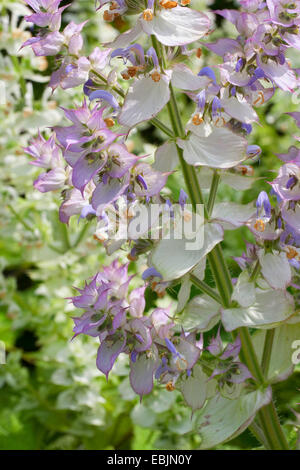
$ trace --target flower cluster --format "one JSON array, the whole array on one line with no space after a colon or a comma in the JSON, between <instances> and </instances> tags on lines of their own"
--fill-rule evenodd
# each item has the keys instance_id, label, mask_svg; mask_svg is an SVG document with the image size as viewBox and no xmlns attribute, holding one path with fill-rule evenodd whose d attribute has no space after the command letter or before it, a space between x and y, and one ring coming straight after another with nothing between
<instances>
[{"instance_id":1,"label":"flower cluster","mask_svg":"<svg viewBox=\"0 0 300 470\"><path fill-rule=\"evenodd\" d=\"M118 356L122 353L128 354L130 358L130 382L133 389L140 397L151 392L154 378L160 383L165 385L167 391L173 391L176 385L180 391L184 382L184 396L188 393L192 394L194 385L193 381L188 382L196 363L202 363L200 358L203 351L203 335L198 338L195 332L188 333L183 330L179 331L170 313L170 308L155 308L150 315L144 315L145 303L144 293L146 285L130 290L130 283L133 277L128 274L128 265L122 265L116 260L92 278L82 289L77 289L80 295L70 298L76 308L84 309L84 313L79 317L74 317L74 337L80 334L84 334L99 338L100 343L96 362L98 368L107 378ZM228 344L223 352L223 345L219 332L217 337L213 339L207 349L212 357L206 357L203 363L208 369L208 375L203 375L204 383L214 380L213 385L223 394L227 393L228 384L242 384L247 379L252 377L246 366L236 361L241 345L239 337L233 344ZM158 275L152 270L143 276L147 278ZM190 405L194 406L192 399Z\"/></svg>"},{"instance_id":2,"label":"flower cluster","mask_svg":"<svg viewBox=\"0 0 300 470\"><path fill-rule=\"evenodd\" d=\"M127 272L128 265L119 265L117 260L94 276L91 282L82 289L78 289L80 294L72 298L73 305L78 308L86 309L82 316L74 318L75 325L74 330L75 336L81 333L98 337L101 343L97 354L97 366L107 377L120 353L130 354L130 381L135 392L141 396L150 392L153 387L153 376L166 385L167 389L174 389L174 383L181 374L190 374L192 368L199 357L201 350L197 342L191 341L190 335L184 335L174 336L174 323L167 309L155 308L149 317L144 315L145 304L144 293L146 285L129 291L130 282L132 278Z\"/></svg>"},{"instance_id":3,"label":"flower cluster","mask_svg":"<svg viewBox=\"0 0 300 470\"><path fill-rule=\"evenodd\" d=\"M133 15L134 26L100 49L96 47L88 56L83 55L83 24L70 23L60 32L61 15L65 7L59 7L59 1L27 0L34 12L27 20L39 27L37 36L25 42L37 56L53 55L57 66L50 80L51 89L83 86L84 100L82 105L63 110L71 125L55 127L49 141L40 136L25 150L36 160L32 163L47 170L36 179L35 186L41 191L62 190L63 201L60 210L60 220L66 224L73 214L88 220L96 216L98 225L96 237L110 244L104 229L109 225L109 214L117 210L120 201L126 201L128 219L134 216L138 202L149 208L151 203L159 201L165 204L157 216L169 213L176 226L177 220L172 200L162 192L169 176L180 164L189 195L182 190L179 197L180 211L186 224L192 218L184 206L189 198L195 212L201 203L204 207L204 219L201 224L202 244L188 250L187 236L180 238L173 234L167 239L159 236L154 240L149 240L147 231L130 245L129 261L135 261L139 255L147 255L148 266L142 277L148 283L131 291L127 265L120 265L115 261L93 277L72 301L74 306L85 309L83 315L75 318L74 336L82 333L98 337L100 341L96 365L107 377L118 355L125 352L130 358L130 381L133 389L141 397L152 390L154 377L171 391L177 388L194 411L220 395L227 400L246 400L269 381L261 378L262 372L248 360L253 350L244 355L246 364L239 359L242 344L239 333L244 334L244 328L267 329L278 327L278 341L287 341L288 332L281 337L281 327L299 323L294 298L286 287L297 288L296 278L300 265L300 190L299 149L291 147L288 154L279 156L284 163L272 184L271 198L263 190L255 202L245 205L225 202L215 203L219 181L239 190L249 188L254 180L252 164L259 159L262 152L258 145L249 145L247 140L259 118L255 109L272 98L277 88L287 92L294 92L299 85L299 69L294 69L285 54L289 48L299 49L300 10L297 3L286 3L281 0L240 0L241 10L218 10L214 12L233 24L237 31L236 39L222 38L213 43L202 41L213 30L213 14L193 10L189 1L149 0L145 2L133 0L100 1L98 7L105 21L114 22L124 15ZM146 120L158 128L169 138L156 151L153 166L127 149L126 140L131 130ZM225 230L233 230L242 226L248 227L254 236L255 244L247 244L247 253L235 259L241 268L239 278L232 280L226 267L220 246ZM180 283L176 312L172 315L170 309L155 308L151 313L145 312L144 292L147 285L160 295ZM185 64L191 56L201 57L203 46L223 59L221 64L201 67L196 73ZM220 322L226 332L234 332L235 341L224 346L219 332L204 348L203 335ZM176 100L175 88L190 98L193 110L186 123L182 121ZM255 403L256 411L270 401L270 390L266 387ZM207 260L219 292L205 283ZM165 108L169 111L171 129L156 116ZM234 431L239 431L255 417L248 410L246 418ZM192 283L204 293L190 300ZM202 188L211 190L207 202L203 196ZM262 359L267 375L270 357ZM110 253L122 246L122 240L111 248ZM299 113L290 113L299 124ZM258 381L257 390L253 393L253 382Z\"/></svg>"},{"instance_id":4,"label":"flower cluster","mask_svg":"<svg viewBox=\"0 0 300 470\"><path fill-rule=\"evenodd\" d=\"M35 159L34 164L48 170L46 173L41 174L34 184L39 191L44 192L63 188L63 202L60 209L60 220L66 224L71 216L77 214L86 218L89 214L96 215L101 218L106 207L123 195L132 200L137 197L149 199L159 193L165 184L167 175L154 170L146 163L140 162L140 158L129 152L124 142L116 140L121 136L111 130L111 118L103 117L107 107L90 106L84 101L83 105L75 109L64 109L67 118L72 122L72 126L54 128L55 133L47 142L40 134L25 151Z\"/></svg>"}]
</instances>

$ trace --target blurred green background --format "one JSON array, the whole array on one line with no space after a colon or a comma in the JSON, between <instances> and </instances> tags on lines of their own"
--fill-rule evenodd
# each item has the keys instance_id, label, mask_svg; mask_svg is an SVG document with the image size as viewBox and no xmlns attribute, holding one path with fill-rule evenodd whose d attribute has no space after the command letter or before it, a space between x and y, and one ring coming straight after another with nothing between
<instances>
[{"instance_id":1,"label":"blurred green background","mask_svg":"<svg viewBox=\"0 0 300 470\"><path fill-rule=\"evenodd\" d=\"M39 128L47 133L47 127L62 122L63 114L58 106L72 106L82 100L81 88L64 92L58 90L52 97L47 85L53 64L50 60L34 57L29 49L18 50L28 36L28 26L21 17L29 11L21 1L0 0L1 17L0 34L0 192L1 196L0 211L0 339L6 346L6 364L0 365L0 449L196 449L201 439L195 434L190 410L185 407L180 394L157 388L140 403L129 386L127 358L121 357L107 382L95 366L97 339L80 337L71 342L74 309L65 298L75 294L72 286L82 286L84 280L91 276L109 262L102 247L92 238L92 228L83 221L72 220L69 230L58 221L59 194L40 194L31 187L39 171L29 164L29 160L22 149ZM261 189L268 189L267 181L280 163L274 154L287 151L297 130L291 118L282 114L297 108L286 94L278 92L272 101L259 110L262 126L256 126L250 142L260 145L263 150L261 160L253 165L256 177L264 177L255 183L251 189L242 193L222 184L217 199L244 202L254 200ZM103 22L101 13L94 14L94 0L78 0L64 13L64 22L90 20L84 31L87 54L93 47L113 38L117 33L114 27ZM292 423L297 400L297 384L300 375L298 371L288 381L276 386L276 400L281 416ZM136 153L151 154L164 138L157 130L146 124L141 126L141 132L130 137ZM244 250L244 241L252 238L247 230L229 231L223 244L233 277L240 271L230 257L240 255ZM259 445L249 431L245 431L241 436L219 449L251 449ZM169 178L168 189L175 198L183 184L180 173L176 173ZM208 55L203 48L203 58L191 61L190 66L197 71L204 65L216 63L217 58ZM206 2L194 0L194 6L216 8L235 7L234 2ZM190 100L181 95L179 104L184 119L188 119L193 109ZM175 298L156 299L154 294L147 292L147 310L158 303L166 305ZM218 28L212 36L234 35L233 29L219 21ZM300 66L299 58L291 57L296 66ZM133 272L141 269L140 265L131 267ZM160 118L167 122L167 116L162 112ZM211 276L208 271L206 280L210 284ZM117 24L120 30L127 25Z\"/></svg>"}]
</instances>

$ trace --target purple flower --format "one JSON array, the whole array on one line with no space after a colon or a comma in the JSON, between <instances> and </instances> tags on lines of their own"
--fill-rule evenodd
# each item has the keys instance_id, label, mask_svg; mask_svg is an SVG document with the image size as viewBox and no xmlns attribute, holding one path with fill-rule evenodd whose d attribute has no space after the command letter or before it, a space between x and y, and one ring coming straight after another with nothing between
<instances>
[{"instance_id":1,"label":"purple flower","mask_svg":"<svg viewBox=\"0 0 300 470\"><path fill-rule=\"evenodd\" d=\"M208 347L207 346L207 350L214 356L216 356L220 355L223 350L223 345L220 333L220 327L218 330L217 336L212 338Z\"/></svg>"},{"instance_id":2,"label":"purple flower","mask_svg":"<svg viewBox=\"0 0 300 470\"><path fill-rule=\"evenodd\" d=\"M130 176L128 171L123 177L119 178L112 178L106 173L102 176L102 180L96 187L93 193L91 203L93 207L97 212L99 214L110 204L118 200L121 196L125 194L129 186Z\"/></svg>"},{"instance_id":3,"label":"purple flower","mask_svg":"<svg viewBox=\"0 0 300 470\"><path fill-rule=\"evenodd\" d=\"M214 378L218 380L220 389L227 383L239 384L252 377L252 376L247 367L243 364L237 361L236 360L240 352L241 346L239 335L233 343L229 343L224 349L220 334L220 328L218 331L217 337L212 339L210 344L207 348L211 354L217 358L217 364L210 378L210 380Z\"/></svg>"},{"instance_id":4,"label":"purple flower","mask_svg":"<svg viewBox=\"0 0 300 470\"><path fill-rule=\"evenodd\" d=\"M75 215L79 215L83 217L84 209L91 211L89 201L90 196L95 187L94 183L90 182L85 188L82 194L82 192L75 188L69 189L63 193L63 202L60 207L59 212L59 218L62 223L68 224L71 216Z\"/></svg>"},{"instance_id":5,"label":"purple flower","mask_svg":"<svg viewBox=\"0 0 300 470\"><path fill-rule=\"evenodd\" d=\"M52 73L49 85L54 91L59 85L63 89L73 88L79 85L83 84L87 81L89 74L90 67L90 63L87 58L81 56L78 60L76 59L73 63L69 63L69 58L66 59L58 70Z\"/></svg>"},{"instance_id":6,"label":"purple flower","mask_svg":"<svg viewBox=\"0 0 300 470\"><path fill-rule=\"evenodd\" d=\"M62 34L57 31L53 31L45 36L39 36L28 39L22 46L22 48L26 46L31 46L33 51L36 56L54 56L59 53L64 42L64 38Z\"/></svg>"},{"instance_id":7,"label":"purple flower","mask_svg":"<svg viewBox=\"0 0 300 470\"><path fill-rule=\"evenodd\" d=\"M141 398L145 395L150 393L153 388L153 380L155 372L159 364L158 355L156 347L153 347L149 352L145 353L141 353L136 357L134 357L135 361L131 360L130 367L130 376L129 374L130 383L133 389Z\"/></svg>"},{"instance_id":8,"label":"purple flower","mask_svg":"<svg viewBox=\"0 0 300 470\"><path fill-rule=\"evenodd\" d=\"M74 334L73 339L80 334L85 334L90 336L95 337L99 336L101 329L100 328L107 318L107 314L96 313L92 310L86 312L80 317L73 317L73 322L74 320L75 325L73 329Z\"/></svg>"},{"instance_id":9,"label":"purple flower","mask_svg":"<svg viewBox=\"0 0 300 470\"><path fill-rule=\"evenodd\" d=\"M140 197L147 196L151 197L156 195L160 193L161 189L165 186L167 179L170 173L161 173L152 169L150 165L146 163L138 163L133 169L133 191L136 195Z\"/></svg>"},{"instance_id":10,"label":"purple flower","mask_svg":"<svg viewBox=\"0 0 300 470\"><path fill-rule=\"evenodd\" d=\"M64 109L63 107L66 117L74 124L71 126L58 126L54 128L57 139L62 146L69 152L86 152L90 146L91 151L101 151L114 141L118 136L108 129L105 121L103 117L104 108L95 107L90 109L85 100L82 106L74 109ZM66 154L67 161L73 168L77 162L76 155L70 155L70 159L67 158L68 154Z\"/></svg>"},{"instance_id":11,"label":"purple flower","mask_svg":"<svg viewBox=\"0 0 300 470\"><path fill-rule=\"evenodd\" d=\"M130 152L129 153L125 144L116 143L112 143L107 150L107 174L111 177L116 178L120 178L124 176L136 163L140 158Z\"/></svg>"},{"instance_id":12,"label":"purple flower","mask_svg":"<svg viewBox=\"0 0 300 470\"><path fill-rule=\"evenodd\" d=\"M66 182L68 175L65 169L58 167L46 173L42 173L34 182L34 187L42 193L52 191L63 188Z\"/></svg>"},{"instance_id":13,"label":"purple flower","mask_svg":"<svg viewBox=\"0 0 300 470\"><path fill-rule=\"evenodd\" d=\"M216 77L215 73L212 68L208 67L203 67L198 74L198 76L205 76L209 78L215 86L216 85L217 85Z\"/></svg>"},{"instance_id":14,"label":"purple flower","mask_svg":"<svg viewBox=\"0 0 300 470\"><path fill-rule=\"evenodd\" d=\"M256 202L257 212L257 218L262 212L262 208L264 211L264 217L271 217L271 206L268 195L267 194L265 191L261 191L258 197Z\"/></svg>"},{"instance_id":15,"label":"purple flower","mask_svg":"<svg viewBox=\"0 0 300 470\"><path fill-rule=\"evenodd\" d=\"M90 100L101 99L99 100L104 101L108 104L116 111L119 109L119 105L116 99L111 93L104 90L95 90L97 91L93 91L89 96Z\"/></svg>"},{"instance_id":16,"label":"purple flower","mask_svg":"<svg viewBox=\"0 0 300 470\"><path fill-rule=\"evenodd\" d=\"M132 291L131 292L129 296L129 310L132 317L140 318L144 315L143 314L145 307L146 302L145 301L144 295L146 287L147 286L143 286L137 288Z\"/></svg>"},{"instance_id":17,"label":"purple flower","mask_svg":"<svg viewBox=\"0 0 300 470\"><path fill-rule=\"evenodd\" d=\"M296 163L290 162L292 163L287 163L281 166L277 178L270 183L273 189L279 196L283 201L293 201L300 200L300 165Z\"/></svg>"},{"instance_id":18,"label":"purple flower","mask_svg":"<svg viewBox=\"0 0 300 470\"><path fill-rule=\"evenodd\" d=\"M142 279L145 280L153 277L157 277L161 279L162 279L162 275L153 267L149 267L144 271L142 275Z\"/></svg>"},{"instance_id":19,"label":"purple flower","mask_svg":"<svg viewBox=\"0 0 300 470\"><path fill-rule=\"evenodd\" d=\"M98 369L105 375L108 380L109 371L110 372L116 360L119 355L124 349L126 345L126 337L125 333L117 333L111 336L108 336L102 341L98 350L97 358L96 363Z\"/></svg>"},{"instance_id":20,"label":"purple flower","mask_svg":"<svg viewBox=\"0 0 300 470\"><path fill-rule=\"evenodd\" d=\"M36 166L47 169L53 169L57 167L62 165L61 151L55 142L55 136L53 135L46 141L39 131L38 137L35 139L33 139L28 147L24 148L24 151L34 158L36 159L30 163Z\"/></svg>"},{"instance_id":21,"label":"purple flower","mask_svg":"<svg viewBox=\"0 0 300 470\"><path fill-rule=\"evenodd\" d=\"M178 201L182 209L184 209L184 207L188 198L188 196L183 189L180 189L179 201Z\"/></svg>"},{"instance_id":22,"label":"purple flower","mask_svg":"<svg viewBox=\"0 0 300 470\"><path fill-rule=\"evenodd\" d=\"M65 8L66 8L70 5L66 5L58 9L58 7L62 0L26 0L26 3L36 12L33 14L25 16L26 21L33 23L42 28L49 27L50 31L59 30L61 22L61 15Z\"/></svg>"}]
</instances>

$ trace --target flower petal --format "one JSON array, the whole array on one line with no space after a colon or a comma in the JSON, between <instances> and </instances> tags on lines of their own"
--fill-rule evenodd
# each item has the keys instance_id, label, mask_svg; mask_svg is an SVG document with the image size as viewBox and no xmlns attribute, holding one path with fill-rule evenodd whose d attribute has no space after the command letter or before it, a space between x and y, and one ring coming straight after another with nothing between
<instances>
[{"instance_id":1,"label":"flower petal","mask_svg":"<svg viewBox=\"0 0 300 470\"><path fill-rule=\"evenodd\" d=\"M288 286L291 281L291 268L288 260L285 253L281 252L276 254L272 253L262 253L259 257L261 268L261 272L265 279L268 283L273 289L284 289Z\"/></svg>"},{"instance_id":2,"label":"flower petal","mask_svg":"<svg viewBox=\"0 0 300 470\"><path fill-rule=\"evenodd\" d=\"M94 209L100 212L108 205L118 199L118 197L122 195L127 188L129 184L129 176L127 173L124 178L120 180L115 178L111 179L107 184L102 183L98 184L96 188L93 193L92 200L92 205Z\"/></svg>"},{"instance_id":3,"label":"flower petal","mask_svg":"<svg viewBox=\"0 0 300 470\"><path fill-rule=\"evenodd\" d=\"M126 337L124 336L116 340L112 337L108 337L102 341L100 346L98 350L96 364L98 369L106 375L106 378L108 378L108 375L112 368L116 359L123 350L126 344Z\"/></svg>"},{"instance_id":4,"label":"flower petal","mask_svg":"<svg viewBox=\"0 0 300 470\"><path fill-rule=\"evenodd\" d=\"M221 225L208 223L204 225L203 245L201 249L191 250L186 248L187 240L185 239L162 239L154 249L152 253L151 262L162 275L165 280L173 280L181 277L195 267L203 257L213 249L213 247L223 239L223 232L220 226Z\"/></svg>"},{"instance_id":5,"label":"flower petal","mask_svg":"<svg viewBox=\"0 0 300 470\"><path fill-rule=\"evenodd\" d=\"M179 160L177 152L176 145L174 142L166 142L156 149L155 156L155 161L152 168L160 172L166 172L171 171L175 169L179 163Z\"/></svg>"},{"instance_id":6,"label":"flower petal","mask_svg":"<svg viewBox=\"0 0 300 470\"><path fill-rule=\"evenodd\" d=\"M215 204L211 218L221 223L224 229L231 230L235 228L239 227L245 224L249 219L255 215L256 210L252 202L248 204L240 204L233 202L223 202Z\"/></svg>"},{"instance_id":7,"label":"flower petal","mask_svg":"<svg viewBox=\"0 0 300 470\"><path fill-rule=\"evenodd\" d=\"M256 300L254 304L247 308L238 308L224 309L221 315L223 324L226 331L231 331L242 326L245 326L255 328L272 328L277 324L286 320L292 315L294 307L293 299L290 295L279 290L261 290L257 289L256 294Z\"/></svg>"},{"instance_id":8,"label":"flower petal","mask_svg":"<svg viewBox=\"0 0 300 470\"><path fill-rule=\"evenodd\" d=\"M208 382L208 377L202 370L200 365L196 364L193 369L192 373L189 377L185 377L180 380L177 387L181 392L188 406L191 407L193 412L198 409L202 408L207 398L208 388L211 388L211 382ZM214 380L214 386L216 383Z\"/></svg>"},{"instance_id":9,"label":"flower petal","mask_svg":"<svg viewBox=\"0 0 300 470\"><path fill-rule=\"evenodd\" d=\"M143 354L139 354L135 362L131 361L130 366L130 383L133 389L141 398L145 395L150 393L153 387L153 378L154 372L158 366L158 361L156 355L149 357L144 353Z\"/></svg>"},{"instance_id":10,"label":"flower petal","mask_svg":"<svg viewBox=\"0 0 300 470\"><path fill-rule=\"evenodd\" d=\"M166 105L170 97L169 85L170 79L170 75L162 74L159 81L155 82L150 76L135 80L132 86L127 93L123 106L118 118L119 123L124 126L133 127L139 123L150 119L157 115L162 108Z\"/></svg>"},{"instance_id":11,"label":"flower petal","mask_svg":"<svg viewBox=\"0 0 300 470\"><path fill-rule=\"evenodd\" d=\"M228 168L233 167L240 163L247 158L246 150L247 148L247 143L245 139L232 132L227 127L217 128L208 128L205 126L200 126L201 130L197 130L197 134L193 132L191 134L186 140L179 139L177 142L179 147L183 149L183 156L187 163L196 166L207 166L217 168Z\"/></svg>"},{"instance_id":12,"label":"flower petal","mask_svg":"<svg viewBox=\"0 0 300 470\"><path fill-rule=\"evenodd\" d=\"M176 46L185 45L195 41L203 37L208 32L211 23L209 18L204 14L194 10L177 5L177 7L170 9L163 9L155 16L154 16L152 21L146 21L141 18L141 24L143 29L146 34L150 35L154 34L160 43L169 46Z\"/></svg>"},{"instance_id":13,"label":"flower petal","mask_svg":"<svg viewBox=\"0 0 300 470\"><path fill-rule=\"evenodd\" d=\"M172 81L173 86L180 89L184 90L195 91L201 89L206 88L211 81L207 76L200 76L196 75L184 64L175 64L173 68Z\"/></svg>"}]
</instances>

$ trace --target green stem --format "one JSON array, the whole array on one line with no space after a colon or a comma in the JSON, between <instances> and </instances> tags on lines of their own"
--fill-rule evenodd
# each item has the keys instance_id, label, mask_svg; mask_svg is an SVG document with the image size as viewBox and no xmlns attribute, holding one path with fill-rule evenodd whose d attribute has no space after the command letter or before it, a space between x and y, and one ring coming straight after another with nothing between
<instances>
[{"instance_id":1,"label":"green stem","mask_svg":"<svg viewBox=\"0 0 300 470\"><path fill-rule=\"evenodd\" d=\"M191 282L197 287L199 288L206 294L215 300L220 304L222 304L222 300L218 293L208 285L204 282L198 279L195 275L191 274L190 277Z\"/></svg>"},{"instance_id":2,"label":"green stem","mask_svg":"<svg viewBox=\"0 0 300 470\"><path fill-rule=\"evenodd\" d=\"M266 333L263 352L261 367L265 377L267 378L268 377L268 373L270 362L272 351L273 344L275 333L275 329L268 329Z\"/></svg>"},{"instance_id":3,"label":"green stem","mask_svg":"<svg viewBox=\"0 0 300 470\"><path fill-rule=\"evenodd\" d=\"M261 385L265 385L265 379L257 357L251 338L248 328L242 327L236 330L239 335L241 340L242 347L240 357L242 361L246 364L248 368L256 382L257 382Z\"/></svg>"},{"instance_id":4,"label":"green stem","mask_svg":"<svg viewBox=\"0 0 300 470\"><path fill-rule=\"evenodd\" d=\"M268 440L263 431L261 425L260 420L257 418L256 420L252 422L252 423L249 427L249 429L255 437L259 443L260 441L266 449L269 450L271 449L269 440Z\"/></svg>"},{"instance_id":5,"label":"green stem","mask_svg":"<svg viewBox=\"0 0 300 470\"><path fill-rule=\"evenodd\" d=\"M216 245L216 247L208 254L208 258L210 265L218 290L223 301L223 306L230 307L231 301L232 288L232 284L230 274L226 263L223 254L222 250L220 245Z\"/></svg>"},{"instance_id":6,"label":"green stem","mask_svg":"<svg viewBox=\"0 0 300 470\"><path fill-rule=\"evenodd\" d=\"M71 249L71 245L70 242L68 229L66 225L67 224L62 223L60 224L62 237L61 237L63 242L65 246L65 251L67 251Z\"/></svg>"},{"instance_id":7,"label":"green stem","mask_svg":"<svg viewBox=\"0 0 300 470\"><path fill-rule=\"evenodd\" d=\"M75 248L80 244L89 228L89 225L87 224L85 224L81 230L78 236L72 246L72 250L73 249Z\"/></svg>"},{"instance_id":8,"label":"green stem","mask_svg":"<svg viewBox=\"0 0 300 470\"><path fill-rule=\"evenodd\" d=\"M251 274L249 278L249 282L254 282L257 278L260 272L260 268L261 269L259 260L258 259Z\"/></svg>"},{"instance_id":9,"label":"green stem","mask_svg":"<svg viewBox=\"0 0 300 470\"><path fill-rule=\"evenodd\" d=\"M213 175L210 192L208 201L207 206L207 210L209 218L211 216L215 201L219 183L221 178L219 172L218 174L217 170L214 170Z\"/></svg>"},{"instance_id":10,"label":"green stem","mask_svg":"<svg viewBox=\"0 0 300 470\"><path fill-rule=\"evenodd\" d=\"M282 429L274 403L272 400L269 404L260 409L258 413L263 430L265 435L270 443L270 448L274 450L289 450L289 446L285 435Z\"/></svg>"},{"instance_id":11,"label":"green stem","mask_svg":"<svg viewBox=\"0 0 300 470\"><path fill-rule=\"evenodd\" d=\"M7 207L21 224L28 230L33 233L34 231L33 227L32 227L23 219L22 218L16 211L12 206L11 204L7 204Z\"/></svg>"}]
</instances>

